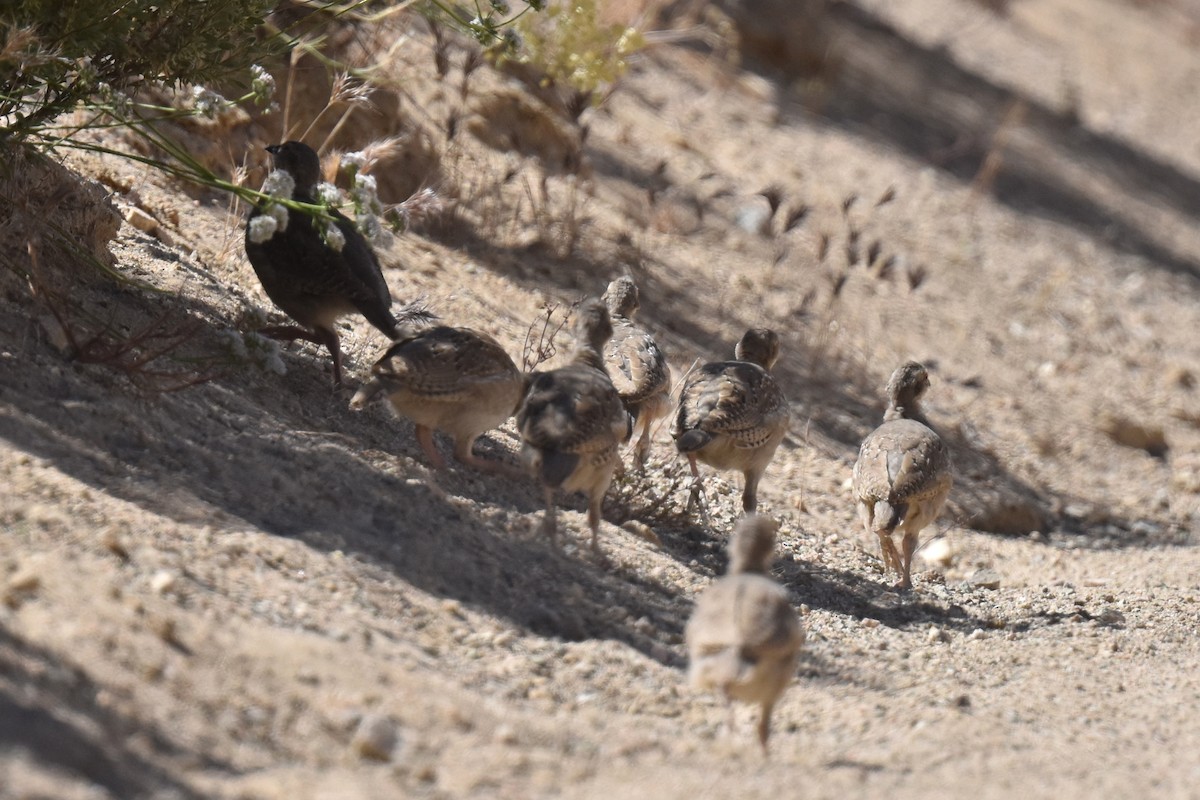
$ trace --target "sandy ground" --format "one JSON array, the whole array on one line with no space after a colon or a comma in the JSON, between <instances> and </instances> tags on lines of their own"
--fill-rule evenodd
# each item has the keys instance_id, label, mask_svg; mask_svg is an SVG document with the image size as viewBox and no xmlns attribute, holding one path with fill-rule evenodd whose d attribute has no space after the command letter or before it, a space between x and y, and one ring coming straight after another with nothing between
<instances>
[{"instance_id":1,"label":"sandy ground","mask_svg":"<svg viewBox=\"0 0 1200 800\"><path fill-rule=\"evenodd\" d=\"M1196 792L1200 486L1200 278L1197 9L1185 2L1016 0L1002 16L968 2L859 2L830 12L839 68L815 80L730 65L725 49L694 41L650 47L604 106L587 113L582 175L562 171L579 133L544 109L532 124L503 109L534 102L525 88L483 66L462 97L458 65L439 83L423 26L397 51L398 100L344 133L346 149L398 132L405 152L383 184L393 202L427 182L452 203L450 217L407 233L380 254L396 301L421 297L448 320L489 330L517 356L549 303L561 308L627 271L643 286L642 318L668 350L678 377L696 361L726 357L747 325L771 325L785 341L778 377L793 406L793 426L759 490L761 509L783 520L776 576L800 611L809 638L795 682L778 707L769 761L753 744L751 709L740 708L729 731L725 703L687 688L682 634L694 597L720 572L741 489L737 476L713 477L711 528L685 515L686 473L661 425L647 474L622 477L606 501L602 562L589 555L582 503L568 502L565 550L539 540L540 492L527 482L428 468L408 425L381 407L350 413L352 387L332 390L328 355L306 344L282 349L283 375L235 348L258 318L277 318L241 251L241 213L224 197L181 187L119 159L72 155L67 166L98 182L53 195L54 203L94 207L93 190L108 195L127 220L108 247L119 282L77 259L44 257L37 297L13 269L0 275L0 798L787 797L1194 797ZM954 449L957 487L919 562L914 593L889 591L874 544L861 533L847 487L858 442L880 420L887 374L910 356L931 366L930 416ZM278 119L238 120L207 139L232 166L249 145L278 137ZM349 375L361 376L386 343L362 319L342 323ZM27 265L21 220L43 213L34 197L8 218L8 262ZM69 358L57 307L79 339L106 329L84 358ZM510 423L477 446L510 459L518 443ZM130 365L172 332L183 343L143 369ZM761 191L774 186L782 202L773 220ZM388 30L350 43L372 53Z\"/></svg>"}]
</instances>

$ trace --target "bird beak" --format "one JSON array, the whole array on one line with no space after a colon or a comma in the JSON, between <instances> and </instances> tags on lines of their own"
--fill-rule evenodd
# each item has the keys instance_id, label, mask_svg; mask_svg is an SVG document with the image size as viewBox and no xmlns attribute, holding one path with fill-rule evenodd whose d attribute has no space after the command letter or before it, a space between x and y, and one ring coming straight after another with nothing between
<instances>
[{"instance_id":1,"label":"bird beak","mask_svg":"<svg viewBox=\"0 0 1200 800\"><path fill-rule=\"evenodd\" d=\"M385 389L383 383L377 379L374 379L362 385L357 391L350 402L350 408L355 411L360 410L366 406L373 398Z\"/></svg>"},{"instance_id":2,"label":"bird beak","mask_svg":"<svg viewBox=\"0 0 1200 800\"><path fill-rule=\"evenodd\" d=\"M273 155L278 153L280 149L281 145L275 144L277 145L270 145L265 148L267 152L271 153Z\"/></svg>"}]
</instances>

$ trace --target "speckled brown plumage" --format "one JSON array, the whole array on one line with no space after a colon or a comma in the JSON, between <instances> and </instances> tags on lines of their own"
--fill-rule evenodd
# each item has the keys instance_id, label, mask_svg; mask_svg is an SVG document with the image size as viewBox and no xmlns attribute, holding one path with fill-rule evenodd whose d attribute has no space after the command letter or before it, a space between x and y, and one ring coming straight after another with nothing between
<instances>
[{"instance_id":1,"label":"speckled brown plumage","mask_svg":"<svg viewBox=\"0 0 1200 800\"><path fill-rule=\"evenodd\" d=\"M757 732L760 745L767 750L772 709L795 675L798 654L806 636L785 590L766 575L773 553L778 523L767 517L750 513L740 520L730 542L730 567L727 574L701 593L684 632L689 655L689 680L695 689L721 691L727 699L759 704L761 709Z\"/></svg>"},{"instance_id":2,"label":"speckled brown plumage","mask_svg":"<svg viewBox=\"0 0 1200 800\"><path fill-rule=\"evenodd\" d=\"M678 450L688 457L694 477L693 499L699 490L698 460L718 469L742 471L744 476L743 509L749 513L757 508L756 490L762 475L787 431L790 415L786 399L769 371L779 355L779 336L767 329L751 329L740 340L735 350L736 360L705 364L687 380L681 394L672 432Z\"/></svg>"},{"instance_id":3,"label":"speckled brown plumage","mask_svg":"<svg viewBox=\"0 0 1200 800\"><path fill-rule=\"evenodd\" d=\"M893 373L887 388L889 406L882 424L863 440L853 473L853 492L867 533L878 536L885 566L901 575L897 588L911 588L911 561L917 547L920 531L936 518L952 487L952 468L949 450L943 440L928 424L919 408L919 400L930 385L925 367L915 362L908 362ZM896 532L902 533L901 551L897 550L893 537Z\"/></svg>"},{"instance_id":4,"label":"speckled brown plumage","mask_svg":"<svg viewBox=\"0 0 1200 800\"><path fill-rule=\"evenodd\" d=\"M640 305L639 289L630 277L622 277L610 282L603 298L609 310L614 332L603 352L607 369L627 411L635 421L635 461L643 467L649 453L651 425L670 411L671 372L665 355L651 334L633 322Z\"/></svg>"},{"instance_id":5,"label":"speckled brown plumage","mask_svg":"<svg viewBox=\"0 0 1200 800\"><path fill-rule=\"evenodd\" d=\"M555 494L558 489L584 492L588 498L588 516L593 551L597 550L601 505L617 462L619 445L630 436L630 420L604 367L602 350L613 329L604 304L594 299L582 304L576 313L576 349L569 364L558 369L532 373L527 392L517 416L517 425L523 440L522 461L544 489L547 507L543 522L543 532L556 542L556 513Z\"/></svg>"},{"instance_id":6,"label":"speckled brown plumage","mask_svg":"<svg viewBox=\"0 0 1200 800\"><path fill-rule=\"evenodd\" d=\"M415 422L417 440L436 468L444 468L445 462L434 446L431 431L440 430L450 435L455 441L454 455L460 462L489 471L503 470L500 465L474 455L472 445L479 435L500 425L514 413L522 396L524 377L504 348L488 334L470 329L439 325L404 333L372 367L370 380L358 390L351 402L352 408L360 408L377 395L384 394L397 414Z\"/></svg>"},{"instance_id":7,"label":"speckled brown plumage","mask_svg":"<svg viewBox=\"0 0 1200 800\"><path fill-rule=\"evenodd\" d=\"M331 214L345 241L341 250L335 250L324 242L312 217L295 211L289 211L287 227L261 242L252 241L249 223L264 213L260 206L248 216L245 243L246 253L268 297L285 313L301 326L275 326L260 331L265 335L284 340L303 339L325 345L334 360L334 384L342 383L341 351L334 323L341 316L357 312L390 338L397 336L396 321L390 310L391 297L379 263L371 246L349 219L334 209ZM305 203L315 203L315 188L320 179L320 162L316 152L302 142L290 141L266 148L273 154L276 168L289 173L295 182L292 199Z\"/></svg>"}]
</instances>

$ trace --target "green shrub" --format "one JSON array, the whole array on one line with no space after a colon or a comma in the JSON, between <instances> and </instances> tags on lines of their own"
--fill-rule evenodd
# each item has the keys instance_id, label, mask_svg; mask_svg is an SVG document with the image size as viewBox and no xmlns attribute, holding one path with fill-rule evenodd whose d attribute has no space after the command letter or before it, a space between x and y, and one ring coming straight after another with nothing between
<instances>
[{"instance_id":1,"label":"green shrub","mask_svg":"<svg viewBox=\"0 0 1200 800\"><path fill-rule=\"evenodd\" d=\"M545 83L566 89L591 102L598 102L627 69L627 58L645 46L643 37L635 28L602 24L599 19L596 0L555 0L547 4L543 14L523 16L514 23L520 42L514 59L541 72Z\"/></svg>"},{"instance_id":2,"label":"green shrub","mask_svg":"<svg viewBox=\"0 0 1200 800\"><path fill-rule=\"evenodd\" d=\"M256 33L275 0L5 0L0 3L0 72L0 139L21 139L64 112L101 93L127 93L149 84L201 84L216 81L245 70L254 62L263 59L272 42Z\"/></svg>"}]
</instances>

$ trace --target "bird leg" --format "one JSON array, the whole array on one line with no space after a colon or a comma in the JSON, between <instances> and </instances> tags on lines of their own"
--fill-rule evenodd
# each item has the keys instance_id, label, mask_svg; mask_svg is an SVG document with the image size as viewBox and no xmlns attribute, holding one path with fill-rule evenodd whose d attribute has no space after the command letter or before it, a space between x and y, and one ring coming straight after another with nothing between
<instances>
[{"instance_id":1,"label":"bird leg","mask_svg":"<svg viewBox=\"0 0 1200 800\"><path fill-rule=\"evenodd\" d=\"M591 530L591 547L593 554L598 556L602 555L598 543L598 533L600 525L602 507L604 492L595 492L593 496L589 497L588 516L588 523Z\"/></svg>"},{"instance_id":2,"label":"bird leg","mask_svg":"<svg viewBox=\"0 0 1200 800\"><path fill-rule=\"evenodd\" d=\"M903 557L902 572L902 579L898 586L901 590L906 590L912 588L911 571L911 562L918 543L919 531L906 530L902 540Z\"/></svg>"},{"instance_id":3,"label":"bird leg","mask_svg":"<svg viewBox=\"0 0 1200 800\"><path fill-rule=\"evenodd\" d=\"M549 537L551 545L558 546L556 519L555 490L553 487L545 487L544 491L547 509L544 514L541 529L542 534Z\"/></svg>"},{"instance_id":4,"label":"bird leg","mask_svg":"<svg viewBox=\"0 0 1200 800\"><path fill-rule=\"evenodd\" d=\"M744 474L745 484L742 501L744 513L753 513L756 511L757 503L756 493L758 484L761 477L761 471L746 471Z\"/></svg>"},{"instance_id":5,"label":"bird leg","mask_svg":"<svg viewBox=\"0 0 1200 800\"><path fill-rule=\"evenodd\" d=\"M527 473L516 466L497 459L476 455L472 448L474 438L455 442L455 457L460 463L482 472L506 477L516 480L527 479Z\"/></svg>"},{"instance_id":6,"label":"bird leg","mask_svg":"<svg viewBox=\"0 0 1200 800\"><path fill-rule=\"evenodd\" d=\"M638 423L641 428L641 434L634 445L634 452L635 462L640 473L644 473L650 447L650 420L649 415L643 414L639 419Z\"/></svg>"},{"instance_id":7,"label":"bird leg","mask_svg":"<svg viewBox=\"0 0 1200 800\"><path fill-rule=\"evenodd\" d=\"M764 757L769 757L768 741L770 733L770 721L774 704L774 700L767 702L763 702L757 727L757 735Z\"/></svg>"},{"instance_id":8,"label":"bird leg","mask_svg":"<svg viewBox=\"0 0 1200 800\"><path fill-rule=\"evenodd\" d=\"M279 326L268 326L255 331L260 335L280 341L292 341L300 339L319 345L325 342L309 329L297 326L287 325Z\"/></svg>"},{"instance_id":9,"label":"bird leg","mask_svg":"<svg viewBox=\"0 0 1200 800\"><path fill-rule=\"evenodd\" d=\"M691 453L687 454L693 478L689 493L689 498L685 513L690 514L694 508L698 508L701 518L705 525L711 527L711 523L707 508L707 502L704 496L703 481L698 469L695 456Z\"/></svg>"},{"instance_id":10,"label":"bird leg","mask_svg":"<svg viewBox=\"0 0 1200 800\"><path fill-rule=\"evenodd\" d=\"M432 434L432 429L426 426L417 424L415 427L415 436L417 441L435 469L440 470L445 469L447 465L445 460L436 448Z\"/></svg>"},{"instance_id":11,"label":"bird leg","mask_svg":"<svg viewBox=\"0 0 1200 800\"><path fill-rule=\"evenodd\" d=\"M280 341L289 341L302 340L326 347L332 356L334 364L334 383L335 387L343 386L340 348L337 334L332 329L318 328L314 331L299 326L287 325L281 326L269 326L262 328L257 331L260 335Z\"/></svg>"},{"instance_id":12,"label":"bird leg","mask_svg":"<svg viewBox=\"0 0 1200 800\"><path fill-rule=\"evenodd\" d=\"M893 570L899 574L903 571L899 554L889 532L885 531L878 531L882 556L884 562L885 574L889 570Z\"/></svg>"},{"instance_id":13,"label":"bird leg","mask_svg":"<svg viewBox=\"0 0 1200 800\"><path fill-rule=\"evenodd\" d=\"M334 384L335 388L339 388L343 385L342 360L338 337L334 329L318 327L316 330L318 336L322 338L322 342L328 349L333 359L334 377Z\"/></svg>"}]
</instances>

